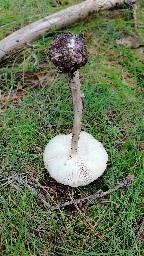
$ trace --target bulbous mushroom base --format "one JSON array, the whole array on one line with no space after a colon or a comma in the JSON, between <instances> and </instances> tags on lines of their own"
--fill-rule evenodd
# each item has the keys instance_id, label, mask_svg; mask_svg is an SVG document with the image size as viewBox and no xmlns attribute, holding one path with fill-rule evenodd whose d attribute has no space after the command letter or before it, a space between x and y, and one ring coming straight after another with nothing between
<instances>
[{"instance_id":1,"label":"bulbous mushroom base","mask_svg":"<svg viewBox=\"0 0 144 256\"><path fill-rule=\"evenodd\" d=\"M83 186L87 185L96 179L103 174L104 170L106 169L108 157L107 153L102 144L98 141L91 135L83 131L82 130L78 143L78 150L76 154L71 155L71 142L72 134L64 135L60 134L55 137L46 145L45 150L43 155L44 163L46 168L50 174L57 182L74 187Z\"/></svg>"}]
</instances>

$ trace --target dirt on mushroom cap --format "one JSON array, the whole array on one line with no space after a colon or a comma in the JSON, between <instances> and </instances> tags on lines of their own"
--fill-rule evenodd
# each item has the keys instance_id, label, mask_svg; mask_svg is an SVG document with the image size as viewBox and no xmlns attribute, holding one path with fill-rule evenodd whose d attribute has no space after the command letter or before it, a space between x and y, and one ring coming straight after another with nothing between
<instances>
[{"instance_id":1,"label":"dirt on mushroom cap","mask_svg":"<svg viewBox=\"0 0 144 256\"><path fill-rule=\"evenodd\" d=\"M69 32L65 32L55 37L54 38L50 48L48 52L48 56L55 66L56 66L63 72L74 72L82 66L83 66L87 63L88 59L88 52L85 45L83 35L81 34L77 35Z\"/></svg>"}]
</instances>

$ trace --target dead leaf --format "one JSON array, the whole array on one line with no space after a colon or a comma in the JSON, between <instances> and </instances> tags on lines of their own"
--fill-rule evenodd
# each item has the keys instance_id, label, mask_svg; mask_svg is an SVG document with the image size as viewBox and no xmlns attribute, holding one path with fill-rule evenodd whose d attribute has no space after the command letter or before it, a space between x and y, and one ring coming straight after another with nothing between
<instances>
[{"instance_id":1,"label":"dead leaf","mask_svg":"<svg viewBox=\"0 0 144 256\"><path fill-rule=\"evenodd\" d=\"M121 45L127 48L130 48L135 49L141 46L144 46L144 40L137 36L131 36L129 35L125 37L120 37L116 38L116 41L117 45Z\"/></svg>"}]
</instances>

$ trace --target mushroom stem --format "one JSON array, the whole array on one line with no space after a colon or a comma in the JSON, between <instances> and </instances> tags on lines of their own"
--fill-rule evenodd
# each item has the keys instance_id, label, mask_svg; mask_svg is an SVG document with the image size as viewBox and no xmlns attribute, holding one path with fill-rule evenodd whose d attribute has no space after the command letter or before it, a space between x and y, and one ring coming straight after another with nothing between
<instances>
[{"instance_id":1,"label":"mushroom stem","mask_svg":"<svg viewBox=\"0 0 144 256\"><path fill-rule=\"evenodd\" d=\"M80 88L79 72L78 70L73 73L71 81L71 88L73 100L74 112L74 116L73 129L72 133L71 148L71 154L73 154L77 153L78 145L79 136L81 131L82 115L82 108L83 110L82 100L83 96L81 91Z\"/></svg>"}]
</instances>

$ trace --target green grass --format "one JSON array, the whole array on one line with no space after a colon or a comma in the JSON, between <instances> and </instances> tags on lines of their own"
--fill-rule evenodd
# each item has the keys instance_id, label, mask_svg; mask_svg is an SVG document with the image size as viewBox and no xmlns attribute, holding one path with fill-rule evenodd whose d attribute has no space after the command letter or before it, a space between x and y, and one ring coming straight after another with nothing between
<instances>
[{"instance_id":1,"label":"green grass","mask_svg":"<svg viewBox=\"0 0 144 256\"><path fill-rule=\"evenodd\" d=\"M85 32L87 45L90 53L89 63L80 71L82 89L85 93L82 129L91 134L103 143L109 155L108 168L100 179L87 186L74 189L58 184L49 176L44 168L42 156L46 143L58 133L71 133L73 113L71 93L68 87L68 78L57 71L47 58L46 52L54 35L48 35L33 43L34 49L28 48L3 62L0 69L2 109L2 134L1 139L2 163L0 193L0 228L1 232L0 249L0 255L37 255L45 256L50 255L61 255L132 256L143 255L142 221L143 205L142 189L143 183L143 132L142 111L143 105L144 67L143 56L140 52L144 48L134 49L129 49L116 45L115 38L122 35L140 32L134 28L130 10L107 12L100 14L96 14L68 29L73 33ZM99 190L107 190L113 187L129 174L134 174L135 178L129 187L121 189L98 201L92 200L88 206L83 208L79 206L53 211L47 208L25 187L15 186L11 176L13 172L20 174L27 175L37 183L45 184L50 187L46 201L52 205L61 203L71 198L77 198L95 193ZM54 7L46 1L1 1L2 17L1 21L3 26L0 34L1 38L22 26L53 12L70 5L73 1L68 1L61 6ZM22 16L18 11L23 7ZM143 16L139 15L141 23Z\"/></svg>"}]
</instances>

